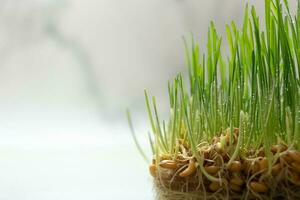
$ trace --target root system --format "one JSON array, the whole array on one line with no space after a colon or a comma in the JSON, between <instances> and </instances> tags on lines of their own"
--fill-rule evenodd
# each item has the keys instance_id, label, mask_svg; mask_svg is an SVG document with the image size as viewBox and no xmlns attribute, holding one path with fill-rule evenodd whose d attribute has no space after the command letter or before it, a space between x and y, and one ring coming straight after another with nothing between
<instances>
[{"instance_id":1,"label":"root system","mask_svg":"<svg viewBox=\"0 0 300 200\"><path fill-rule=\"evenodd\" d=\"M182 199L186 200L217 199L294 199L300 199L300 152L293 149L293 147L282 143L274 144L271 149L265 150L261 148L257 150L253 149L249 149L245 150L232 161L230 152L234 151L237 147L237 139L235 139L231 145L229 139L229 132L227 128L219 137L215 137L210 144L197 145L197 151L201 159L203 159L203 168L205 172L201 171L199 164L188 145L185 144L183 140L178 140L177 145L178 151L177 155L160 155L158 163L154 158L150 168L150 173L154 178L155 188L157 192L157 199L164 200L177 200ZM235 134L234 139L238 137L238 129L235 129ZM266 155L269 150L271 155L268 160ZM219 145L220 142L225 142L224 146ZM211 180L210 176L214 177L217 181ZM211 175L207 177L205 173Z\"/></svg>"}]
</instances>

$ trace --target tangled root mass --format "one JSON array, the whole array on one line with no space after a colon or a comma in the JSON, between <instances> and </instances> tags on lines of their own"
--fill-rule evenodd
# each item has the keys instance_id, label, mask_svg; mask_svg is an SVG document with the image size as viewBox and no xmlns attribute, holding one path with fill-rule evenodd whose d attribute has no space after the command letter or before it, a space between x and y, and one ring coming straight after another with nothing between
<instances>
[{"instance_id":1,"label":"tangled root mass","mask_svg":"<svg viewBox=\"0 0 300 200\"><path fill-rule=\"evenodd\" d=\"M177 141L178 152L174 155L159 155L159 161L154 159L149 168L151 174L154 178L154 183L157 195L157 199L164 200L181 200L228 199L291 199L293 200L300 199L300 152L287 145L280 142L274 145L269 150L259 149L249 149L241 151L232 162L232 152L237 146L238 130L236 127L231 141L229 138L229 132L227 128L220 136L213 139L210 144L201 144L197 146L197 151L203 162L203 168L205 173L201 170L198 162L188 145L182 140ZM270 156L266 156L268 152L268 150ZM214 177L213 180L208 177Z\"/></svg>"}]
</instances>

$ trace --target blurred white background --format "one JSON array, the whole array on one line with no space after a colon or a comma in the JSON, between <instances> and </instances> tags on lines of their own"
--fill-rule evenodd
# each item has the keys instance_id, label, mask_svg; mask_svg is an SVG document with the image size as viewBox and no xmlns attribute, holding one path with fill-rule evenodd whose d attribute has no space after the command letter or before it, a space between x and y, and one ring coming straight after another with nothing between
<instances>
[{"instance_id":1,"label":"blurred white background","mask_svg":"<svg viewBox=\"0 0 300 200\"><path fill-rule=\"evenodd\" d=\"M0 0L0 200L71 200L130 199L153 199L152 187L147 165L138 154L130 134L125 115L125 110L128 106L132 112L136 130L140 140L149 154L146 134L149 128L144 107L143 89L147 88L157 98L162 114L167 113L167 83L177 72L185 72L182 37L193 33L204 49L207 29L210 20L214 20L220 32L224 34L224 25L234 20L241 24L245 1L235 0L222 1L218 0L86 0ZM260 7L258 12L263 13L263 1L259 0L247 1Z\"/></svg>"}]
</instances>

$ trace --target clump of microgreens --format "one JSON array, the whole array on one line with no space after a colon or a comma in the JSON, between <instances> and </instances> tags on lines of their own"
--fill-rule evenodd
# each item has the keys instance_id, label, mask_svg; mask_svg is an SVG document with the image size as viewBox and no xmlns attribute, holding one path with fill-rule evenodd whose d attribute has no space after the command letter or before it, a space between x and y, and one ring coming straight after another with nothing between
<instances>
[{"instance_id":1,"label":"clump of microgreens","mask_svg":"<svg viewBox=\"0 0 300 200\"><path fill-rule=\"evenodd\" d=\"M250 10L246 7L242 26L239 30L234 22L226 26L227 40L230 53L225 59L221 51L222 38L217 32L213 22L211 23L208 32L207 53L200 54L199 46L192 40L190 47L185 40L185 52L189 75L189 90L185 86L182 75L178 75L168 86L170 105L170 116L169 121L161 121L157 109L155 98L150 99L148 94L145 90L146 105L152 129L153 136L149 136L154 157L151 172L158 179L157 183L172 191L164 182L176 182L178 174L191 166L193 160L193 173L180 177L185 178L196 172L210 183L219 182L220 186L226 184L226 177L208 172L204 164L207 163L205 152L214 150L222 155L222 167L225 171L236 162L243 162L249 158L249 154L253 151L252 160L263 158L267 165L264 176L261 175L263 171L248 175L248 179L258 180L254 183L260 184L263 178L271 176L273 168L281 156L288 151L299 154L300 146L300 4L298 0L298 7L296 15L292 16L287 0L265 0L265 28L262 29L254 7ZM173 170L171 180L165 181L166 177L162 177L159 171L165 167ZM251 185L250 189L254 196L261 192L266 194L267 190L256 190L255 185ZM184 153L181 151L185 151L182 167L178 162L178 155ZM199 185L194 190L208 190ZM190 189L179 189L182 195ZM216 191L209 187L213 192L220 191L218 186ZM177 162L173 168L171 161ZM224 151L228 159L224 159ZM280 183L281 179L273 179ZM270 184L266 183L265 187L270 187ZM291 163L287 163L288 169ZM248 188L249 182L244 188ZM262 156L258 153L263 152Z\"/></svg>"}]
</instances>

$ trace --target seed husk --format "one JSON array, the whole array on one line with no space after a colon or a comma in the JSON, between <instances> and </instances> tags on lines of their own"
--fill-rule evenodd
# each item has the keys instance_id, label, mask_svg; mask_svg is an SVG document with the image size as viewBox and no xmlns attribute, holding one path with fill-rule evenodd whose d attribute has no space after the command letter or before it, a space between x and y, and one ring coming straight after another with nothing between
<instances>
[{"instance_id":1,"label":"seed husk","mask_svg":"<svg viewBox=\"0 0 300 200\"><path fill-rule=\"evenodd\" d=\"M234 128L233 133L234 131L234 144L236 144L238 139L239 133L239 128Z\"/></svg>"},{"instance_id":2,"label":"seed husk","mask_svg":"<svg viewBox=\"0 0 300 200\"><path fill-rule=\"evenodd\" d=\"M190 160L189 163L188 167L178 175L181 177L186 177L191 175L195 173L197 168L196 169L196 165L194 161L192 160Z\"/></svg>"},{"instance_id":3,"label":"seed husk","mask_svg":"<svg viewBox=\"0 0 300 200\"><path fill-rule=\"evenodd\" d=\"M263 171L267 170L268 166L268 161L266 157L262 158L261 161L260 159L258 163L259 167L259 171Z\"/></svg>"},{"instance_id":4,"label":"seed husk","mask_svg":"<svg viewBox=\"0 0 300 200\"><path fill-rule=\"evenodd\" d=\"M220 142L220 137L215 136L214 138L213 136L212 143L213 144L218 144L216 143Z\"/></svg>"},{"instance_id":5,"label":"seed husk","mask_svg":"<svg viewBox=\"0 0 300 200\"><path fill-rule=\"evenodd\" d=\"M294 162L291 164L293 170L298 173L300 173L300 163Z\"/></svg>"},{"instance_id":6,"label":"seed husk","mask_svg":"<svg viewBox=\"0 0 300 200\"><path fill-rule=\"evenodd\" d=\"M248 172L249 171L250 163L248 161L244 161L242 164L242 169L244 172Z\"/></svg>"},{"instance_id":7,"label":"seed husk","mask_svg":"<svg viewBox=\"0 0 300 200\"><path fill-rule=\"evenodd\" d=\"M222 156L217 156L212 160L214 161L214 165L219 167L223 165L223 161L221 157Z\"/></svg>"},{"instance_id":8,"label":"seed husk","mask_svg":"<svg viewBox=\"0 0 300 200\"><path fill-rule=\"evenodd\" d=\"M189 159L184 157L183 155L178 155L176 159L177 165L184 165L188 163Z\"/></svg>"},{"instance_id":9,"label":"seed husk","mask_svg":"<svg viewBox=\"0 0 300 200\"><path fill-rule=\"evenodd\" d=\"M239 133L239 129L237 128L233 128L233 144L236 144L237 142L237 138ZM228 145L229 145L230 135L230 128L227 128L224 132L225 140L227 144Z\"/></svg>"},{"instance_id":10,"label":"seed husk","mask_svg":"<svg viewBox=\"0 0 300 200\"><path fill-rule=\"evenodd\" d=\"M250 181L250 186L253 191L259 193L264 193L268 192L268 188L269 189L265 183L261 182L252 181L251 183Z\"/></svg>"},{"instance_id":11,"label":"seed husk","mask_svg":"<svg viewBox=\"0 0 300 200\"><path fill-rule=\"evenodd\" d=\"M152 163L149 167L150 174L154 177L156 177L157 169L155 165L153 164Z\"/></svg>"},{"instance_id":12,"label":"seed husk","mask_svg":"<svg viewBox=\"0 0 300 200\"><path fill-rule=\"evenodd\" d=\"M291 175L291 181L295 184L299 184L300 182L300 177L298 173L292 172Z\"/></svg>"},{"instance_id":13,"label":"seed husk","mask_svg":"<svg viewBox=\"0 0 300 200\"><path fill-rule=\"evenodd\" d=\"M220 154L221 154L225 151L224 150L222 146L221 142L217 142L215 145L215 150Z\"/></svg>"},{"instance_id":14,"label":"seed husk","mask_svg":"<svg viewBox=\"0 0 300 200\"><path fill-rule=\"evenodd\" d=\"M278 151L279 153L287 150L287 146L282 144L275 144L277 145L272 145L271 150L273 154L277 153Z\"/></svg>"},{"instance_id":15,"label":"seed husk","mask_svg":"<svg viewBox=\"0 0 300 200\"><path fill-rule=\"evenodd\" d=\"M219 170L219 167L213 165L211 166L206 166L205 169L208 174L212 175L216 174Z\"/></svg>"},{"instance_id":16,"label":"seed husk","mask_svg":"<svg viewBox=\"0 0 300 200\"><path fill-rule=\"evenodd\" d=\"M282 167L280 163L278 163L272 166L272 175L275 176L276 176L281 172L282 168Z\"/></svg>"},{"instance_id":17,"label":"seed husk","mask_svg":"<svg viewBox=\"0 0 300 200\"><path fill-rule=\"evenodd\" d=\"M233 184L240 186L244 184L244 180L239 177L235 177L231 179L230 178L230 183Z\"/></svg>"},{"instance_id":18,"label":"seed husk","mask_svg":"<svg viewBox=\"0 0 300 200\"><path fill-rule=\"evenodd\" d=\"M265 153L263 148L261 148L258 152L257 156L260 157L265 157Z\"/></svg>"},{"instance_id":19,"label":"seed husk","mask_svg":"<svg viewBox=\"0 0 300 200\"><path fill-rule=\"evenodd\" d=\"M258 163L256 162L252 163L252 165L250 167L251 173L254 174L258 172L260 168Z\"/></svg>"},{"instance_id":20,"label":"seed husk","mask_svg":"<svg viewBox=\"0 0 300 200\"><path fill-rule=\"evenodd\" d=\"M228 134L226 134L222 137L224 137L224 141L226 142L226 145L230 145L229 141L230 143L230 135Z\"/></svg>"},{"instance_id":21,"label":"seed husk","mask_svg":"<svg viewBox=\"0 0 300 200\"><path fill-rule=\"evenodd\" d=\"M241 187L238 185L231 183L229 185L232 190L236 192L240 192L241 191Z\"/></svg>"},{"instance_id":22,"label":"seed husk","mask_svg":"<svg viewBox=\"0 0 300 200\"><path fill-rule=\"evenodd\" d=\"M257 161L253 162L247 161L243 163L243 168L244 172L253 174L258 172L260 169L259 165Z\"/></svg>"},{"instance_id":23,"label":"seed husk","mask_svg":"<svg viewBox=\"0 0 300 200\"><path fill-rule=\"evenodd\" d=\"M286 154L281 157L285 162L289 163L293 162L293 159L288 155L290 154Z\"/></svg>"},{"instance_id":24,"label":"seed husk","mask_svg":"<svg viewBox=\"0 0 300 200\"><path fill-rule=\"evenodd\" d=\"M242 169L242 165L240 161L233 161L229 167L228 170L231 172L240 172Z\"/></svg>"},{"instance_id":25,"label":"seed husk","mask_svg":"<svg viewBox=\"0 0 300 200\"><path fill-rule=\"evenodd\" d=\"M159 165L161 167L169 169L177 169L177 167L178 167L176 162L173 160L162 160Z\"/></svg>"},{"instance_id":26,"label":"seed husk","mask_svg":"<svg viewBox=\"0 0 300 200\"><path fill-rule=\"evenodd\" d=\"M293 150L289 151L288 150L288 154L292 159L293 160L296 162L300 162L300 152Z\"/></svg>"},{"instance_id":27,"label":"seed husk","mask_svg":"<svg viewBox=\"0 0 300 200\"><path fill-rule=\"evenodd\" d=\"M218 182L211 182L209 186L209 189L213 192L215 192L221 188L222 188L222 184L221 184Z\"/></svg>"}]
</instances>

